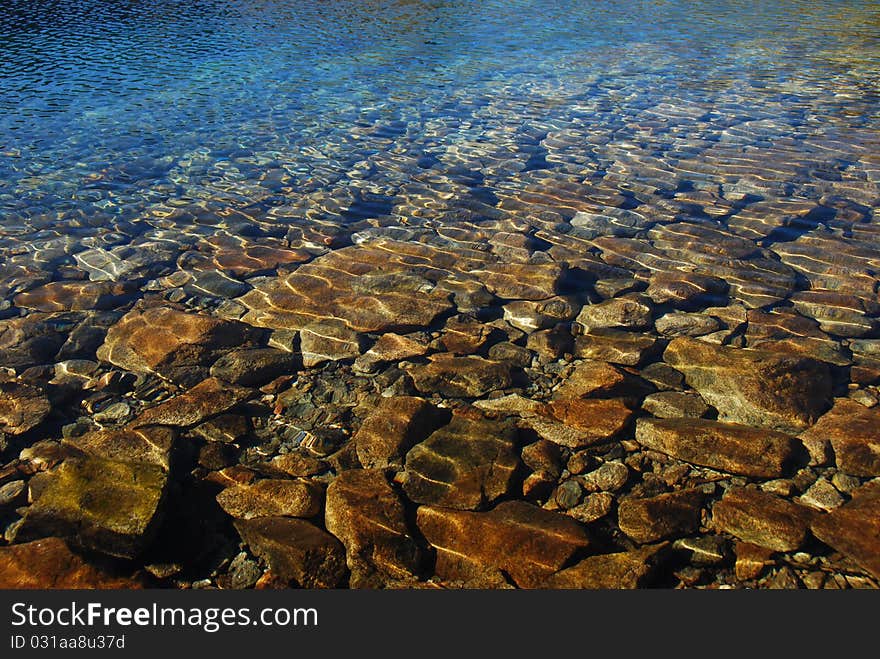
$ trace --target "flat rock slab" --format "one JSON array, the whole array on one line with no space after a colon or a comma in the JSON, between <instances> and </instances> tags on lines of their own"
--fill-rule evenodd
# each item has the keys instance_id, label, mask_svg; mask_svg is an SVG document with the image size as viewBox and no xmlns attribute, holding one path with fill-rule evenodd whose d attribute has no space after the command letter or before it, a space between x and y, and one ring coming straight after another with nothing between
<instances>
[{"instance_id":1,"label":"flat rock slab","mask_svg":"<svg viewBox=\"0 0 880 659\"><path fill-rule=\"evenodd\" d=\"M86 563L80 556L72 552L65 541L59 538L51 537L21 544L0 547L0 589L34 589L38 590L61 589L89 590L100 589L129 589L140 588L139 579L114 576Z\"/></svg>"},{"instance_id":2,"label":"flat rock slab","mask_svg":"<svg viewBox=\"0 0 880 659\"><path fill-rule=\"evenodd\" d=\"M562 273L562 268L557 264L532 264L500 263L487 265L484 269L474 271L470 274L479 278L490 292L500 298L510 300L543 300L554 296Z\"/></svg>"},{"instance_id":3,"label":"flat rock slab","mask_svg":"<svg viewBox=\"0 0 880 659\"><path fill-rule=\"evenodd\" d=\"M13 300L16 306L27 309L49 312L84 310L89 311L114 309L132 300L136 291L133 286L114 282L59 281L48 283L26 292L16 295Z\"/></svg>"},{"instance_id":4,"label":"flat rock slab","mask_svg":"<svg viewBox=\"0 0 880 659\"><path fill-rule=\"evenodd\" d=\"M66 538L75 546L125 558L134 558L152 538L159 519L167 482L167 474L161 467L154 465L126 463L96 458L67 459L54 473L44 492L28 510L14 538L19 542L50 536Z\"/></svg>"},{"instance_id":5,"label":"flat rock slab","mask_svg":"<svg viewBox=\"0 0 880 659\"><path fill-rule=\"evenodd\" d=\"M248 399L254 394L253 390L228 383L216 378L208 378L186 392L144 411L128 425L133 428L155 425L163 425L183 427L197 426L210 418L226 412L236 405Z\"/></svg>"},{"instance_id":6,"label":"flat rock slab","mask_svg":"<svg viewBox=\"0 0 880 659\"><path fill-rule=\"evenodd\" d=\"M647 396L643 401L642 408L653 416L661 418L701 418L709 412L710 408L696 392L661 391Z\"/></svg>"},{"instance_id":7,"label":"flat rock slab","mask_svg":"<svg viewBox=\"0 0 880 659\"><path fill-rule=\"evenodd\" d=\"M636 426L636 439L641 445L686 462L730 473L762 478L777 478L786 473L791 462L803 448L797 440L782 433L735 424L723 423L701 419L652 419L644 418L638 420Z\"/></svg>"},{"instance_id":8,"label":"flat rock slab","mask_svg":"<svg viewBox=\"0 0 880 659\"><path fill-rule=\"evenodd\" d=\"M816 516L812 519L811 530L815 536L830 546L851 558L876 578L880 579L880 483L873 482L866 485L855 492L851 501L830 513Z\"/></svg>"},{"instance_id":9,"label":"flat rock slab","mask_svg":"<svg viewBox=\"0 0 880 659\"><path fill-rule=\"evenodd\" d=\"M713 508L712 513L713 523L717 531L725 532L747 542L781 552L795 551L802 546L807 537L811 520L814 514L808 509L769 493L754 489L731 488Z\"/></svg>"},{"instance_id":10,"label":"flat rock slab","mask_svg":"<svg viewBox=\"0 0 880 659\"><path fill-rule=\"evenodd\" d=\"M647 334L614 329L597 329L576 337L574 347L574 355L579 358L603 361L626 366L636 366L645 361L648 356L654 353L657 347L657 338Z\"/></svg>"},{"instance_id":11,"label":"flat rock slab","mask_svg":"<svg viewBox=\"0 0 880 659\"><path fill-rule=\"evenodd\" d=\"M820 444L818 452L822 452L821 445L830 444L833 449L836 465L843 472L851 475L870 478L880 475L880 407L868 408L850 399L843 398L835 400L834 407L820 418L817 423L798 437L806 444Z\"/></svg>"},{"instance_id":12,"label":"flat rock slab","mask_svg":"<svg viewBox=\"0 0 880 659\"><path fill-rule=\"evenodd\" d=\"M809 358L775 353L771 351L729 348L689 338L678 338L671 341L663 356L665 362L684 373L687 383L699 392L703 399L719 411L719 420L790 432L800 432L813 423L830 406L831 378L827 364Z\"/></svg>"},{"instance_id":13,"label":"flat rock slab","mask_svg":"<svg viewBox=\"0 0 880 659\"><path fill-rule=\"evenodd\" d=\"M175 428L167 426L145 426L140 428L107 429L84 434L78 437L64 438L62 444L76 448L89 456L125 462L151 464L159 466L165 470L169 469L171 452L178 433Z\"/></svg>"},{"instance_id":14,"label":"flat rock slab","mask_svg":"<svg viewBox=\"0 0 880 659\"><path fill-rule=\"evenodd\" d=\"M353 438L355 443L359 462L366 468L378 468L385 467L393 463L401 463L407 451L415 445L425 439L448 419L449 413L438 409L422 398L406 396L397 396L382 399L377 407L364 421Z\"/></svg>"},{"instance_id":15,"label":"flat rock slab","mask_svg":"<svg viewBox=\"0 0 880 659\"><path fill-rule=\"evenodd\" d=\"M325 524L328 531L341 541L346 548L346 562L352 573L352 586L380 586L389 581L411 579L419 570L421 555L418 545L407 527L405 509L400 498L391 486L382 469L344 471L327 488L325 516Z\"/></svg>"},{"instance_id":16,"label":"flat rock slab","mask_svg":"<svg viewBox=\"0 0 880 659\"><path fill-rule=\"evenodd\" d=\"M667 544L644 547L633 551L599 555L587 558L571 567L560 571L553 575L542 584L542 588L555 589L634 589L646 586L659 565L667 549Z\"/></svg>"},{"instance_id":17,"label":"flat rock slab","mask_svg":"<svg viewBox=\"0 0 880 659\"><path fill-rule=\"evenodd\" d=\"M403 489L409 499L418 503L468 510L474 510L492 502L509 491L516 471L520 464L515 444L515 428L496 422L453 417L452 421L412 448L406 455Z\"/></svg>"},{"instance_id":18,"label":"flat rock slab","mask_svg":"<svg viewBox=\"0 0 880 659\"><path fill-rule=\"evenodd\" d=\"M546 405L541 414L524 419L523 424L533 430L544 439L575 450L615 438L628 426L634 412L620 399L557 399Z\"/></svg>"},{"instance_id":19,"label":"flat rock slab","mask_svg":"<svg viewBox=\"0 0 880 659\"><path fill-rule=\"evenodd\" d=\"M448 293L437 287L436 281L420 276L430 265L437 265L435 273L442 278L450 274L442 269L472 265L465 261L456 262L455 256L420 244L383 240L334 250L300 266L291 274L262 281L237 301L249 309L243 318L248 324L275 329L299 330L318 320L338 319L358 333L371 332L403 331L427 327L439 316L455 308Z\"/></svg>"},{"instance_id":20,"label":"flat rock slab","mask_svg":"<svg viewBox=\"0 0 880 659\"><path fill-rule=\"evenodd\" d=\"M688 489L640 499L628 498L621 501L618 506L618 524L621 530L636 542L643 544L665 539L681 537L696 532L700 525L700 510L705 496L701 489Z\"/></svg>"},{"instance_id":21,"label":"flat rock slab","mask_svg":"<svg viewBox=\"0 0 880 659\"><path fill-rule=\"evenodd\" d=\"M287 480L283 479L263 479L250 484L244 484L226 488L217 495L217 502L231 516L240 519L249 519L261 517L285 516L311 518L319 514L323 505L324 493L323 485L306 479Z\"/></svg>"},{"instance_id":22,"label":"flat rock slab","mask_svg":"<svg viewBox=\"0 0 880 659\"><path fill-rule=\"evenodd\" d=\"M561 514L544 510L521 501L511 501L500 504L490 512L469 512L424 506L420 507L417 514L417 523L424 536L437 552L437 574L442 578L457 579L458 558L462 557L470 564L475 563L506 572L517 585L524 588L538 587L551 575L589 546L589 541L585 528L571 518Z\"/></svg>"},{"instance_id":23,"label":"flat rock slab","mask_svg":"<svg viewBox=\"0 0 880 659\"><path fill-rule=\"evenodd\" d=\"M303 365L307 367L314 367L323 363L357 358L361 353L361 342L358 334L347 326L342 320L334 319L326 319L310 323L300 330L300 340Z\"/></svg>"},{"instance_id":24,"label":"flat rock slab","mask_svg":"<svg viewBox=\"0 0 880 659\"><path fill-rule=\"evenodd\" d=\"M97 350L98 359L135 373L156 373L179 384L192 385L207 377L209 366L231 348L239 348L249 343L254 335L253 328L241 323L200 314L188 313L165 307L155 307L142 311L133 309L108 330L104 344Z\"/></svg>"},{"instance_id":25,"label":"flat rock slab","mask_svg":"<svg viewBox=\"0 0 880 659\"><path fill-rule=\"evenodd\" d=\"M347 573L345 561L345 548L335 537L304 520L285 517L264 517L259 519L235 520L235 526L244 541L249 547L252 553L264 560L275 578L302 588L335 588L342 583Z\"/></svg>"},{"instance_id":26,"label":"flat rock slab","mask_svg":"<svg viewBox=\"0 0 880 659\"><path fill-rule=\"evenodd\" d=\"M401 335L389 332L384 334L365 352L354 361L354 370L360 372L372 372L384 363L397 362L413 357L420 356L428 352L428 341L426 337Z\"/></svg>"},{"instance_id":27,"label":"flat rock slab","mask_svg":"<svg viewBox=\"0 0 880 659\"><path fill-rule=\"evenodd\" d=\"M409 372L418 391L427 395L436 393L444 397L457 398L474 398L483 396L493 391L510 387L513 382L512 370L509 364L487 360L477 356L453 356L446 353L431 357L430 363L412 367Z\"/></svg>"}]
</instances>

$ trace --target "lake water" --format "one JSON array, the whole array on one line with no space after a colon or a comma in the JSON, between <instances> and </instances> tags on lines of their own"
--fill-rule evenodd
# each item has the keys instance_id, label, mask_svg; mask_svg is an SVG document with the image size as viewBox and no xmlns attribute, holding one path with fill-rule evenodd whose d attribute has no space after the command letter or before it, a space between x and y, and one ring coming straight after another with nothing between
<instances>
[{"instance_id":1,"label":"lake water","mask_svg":"<svg viewBox=\"0 0 880 659\"><path fill-rule=\"evenodd\" d=\"M633 587L637 585L763 587L877 586L876 487L859 488L880 474L876 428L880 423L880 7L875 1L542 1L0 0L0 486L0 562L12 560L11 583L78 587L92 579L63 545L20 545L45 536L65 537L76 549L122 558L120 575L142 566L155 586L240 588L254 585L407 586L429 578L459 586ZM693 567L646 578L660 539L693 538ZM753 551L733 570L731 535L795 557ZM566 569L592 552L616 554L601 566ZM308 548L272 558L303 533ZM56 478L26 480L62 462Z\"/></svg>"},{"instance_id":2,"label":"lake water","mask_svg":"<svg viewBox=\"0 0 880 659\"><path fill-rule=\"evenodd\" d=\"M685 189L715 195L816 200L831 194L867 206L877 199L880 48L880 20L876 3L864 2L356 2L5 1L0 4L0 227L4 248L19 242L36 248L48 238L101 236L110 228L121 242L136 238L171 214L182 231L193 231L193 216L232 208L271 218L270 234L305 218L342 225L369 218L406 219L435 204L442 207L430 219L440 223L480 219L486 208L536 182L552 192L554 181L579 184L578 197L648 189L666 199ZM694 216L705 217L699 196L692 207ZM728 216L726 205L709 217Z\"/></svg>"}]
</instances>

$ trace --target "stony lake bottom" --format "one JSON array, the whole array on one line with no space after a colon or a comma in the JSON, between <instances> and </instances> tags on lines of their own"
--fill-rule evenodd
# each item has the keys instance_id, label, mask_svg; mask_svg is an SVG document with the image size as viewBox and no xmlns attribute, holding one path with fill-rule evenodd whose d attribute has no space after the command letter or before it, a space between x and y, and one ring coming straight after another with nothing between
<instances>
[{"instance_id":1,"label":"stony lake bottom","mask_svg":"<svg viewBox=\"0 0 880 659\"><path fill-rule=\"evenodd\" d=\"M880 7L857 1L682 2L401 1L377 2L121 1L0 1L0 588L877 588L880 573Z\"/></svg>"}]
</instances>

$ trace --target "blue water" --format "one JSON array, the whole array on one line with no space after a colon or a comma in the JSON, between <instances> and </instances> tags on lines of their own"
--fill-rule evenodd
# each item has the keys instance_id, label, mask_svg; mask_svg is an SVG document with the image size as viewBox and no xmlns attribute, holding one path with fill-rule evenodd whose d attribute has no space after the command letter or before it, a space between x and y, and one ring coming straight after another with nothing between
<instances>
[{"instance_id":1,"label":"blue water","mask_svg":"<svg viewBox=\"0 0 880 659\"><path fill-rule=\"evenodd\" d=\"M870 208L879 165L864 154L877 154L880 123L880 5L874 2L570 1L508 0L503 2L421 1L374 2L7 0L0 2L0 239L6 248L114 231L122 242L155 227L191 232L194 216L245 208L266 233L287 222L324 221L338 226L379 217L383 223L430 215L443 224L485 218L488 208L502 209L499 194L519 190L539 174L581 177L585 186L605 176L600 192L638 190L642 180L657 188L657 174L637 164L656 158L675 174L683 157L695 157L715 143L761 150L763 160L793 164L796 171L764 190L745 185L743 194L813 199L837 193ZM742 176L719 170L668 176L667 196L685 188L714 191ZM828 189L846 168L855 166L856 191ZM82 246L64 242L68 256Z\"/></svg>"}]
</instances>

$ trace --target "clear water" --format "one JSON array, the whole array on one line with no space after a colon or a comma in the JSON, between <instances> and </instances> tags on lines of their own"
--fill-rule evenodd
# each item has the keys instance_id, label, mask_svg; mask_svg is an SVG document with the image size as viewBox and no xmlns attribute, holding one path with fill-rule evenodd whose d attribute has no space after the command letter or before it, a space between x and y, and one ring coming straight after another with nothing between
<instances>
[{"instance_id":1,"label":"clear water","mask_svg":"<svg viewBox=\"0 0 880 659\"><path fill-rule=\"evenodd\" d=\"M872 222L880 178L880 3L839 1L493 1L304 2L216 0L203 1L5 0L0 3L0 245L8 258L0 288L6 295L27 286L8 268L13 261L53 279L78 275L56 271L86 246L122 244L146 233L185 240L225 227L253 236L285 236L290 224L345 228L420 222L450 225L530 214L509 200L536 185L549 194L560 184L567 196L605 200L619 191L643 207L696 190L727 200L718 210L691 199L688 214L726 224L743 200L844 198L861 209L861 222ZM577 211L566 204L544 204L535 214L552 209L564 223ZM655 213L682 213L659 205Z\"/></svg>"}]
</instances>

